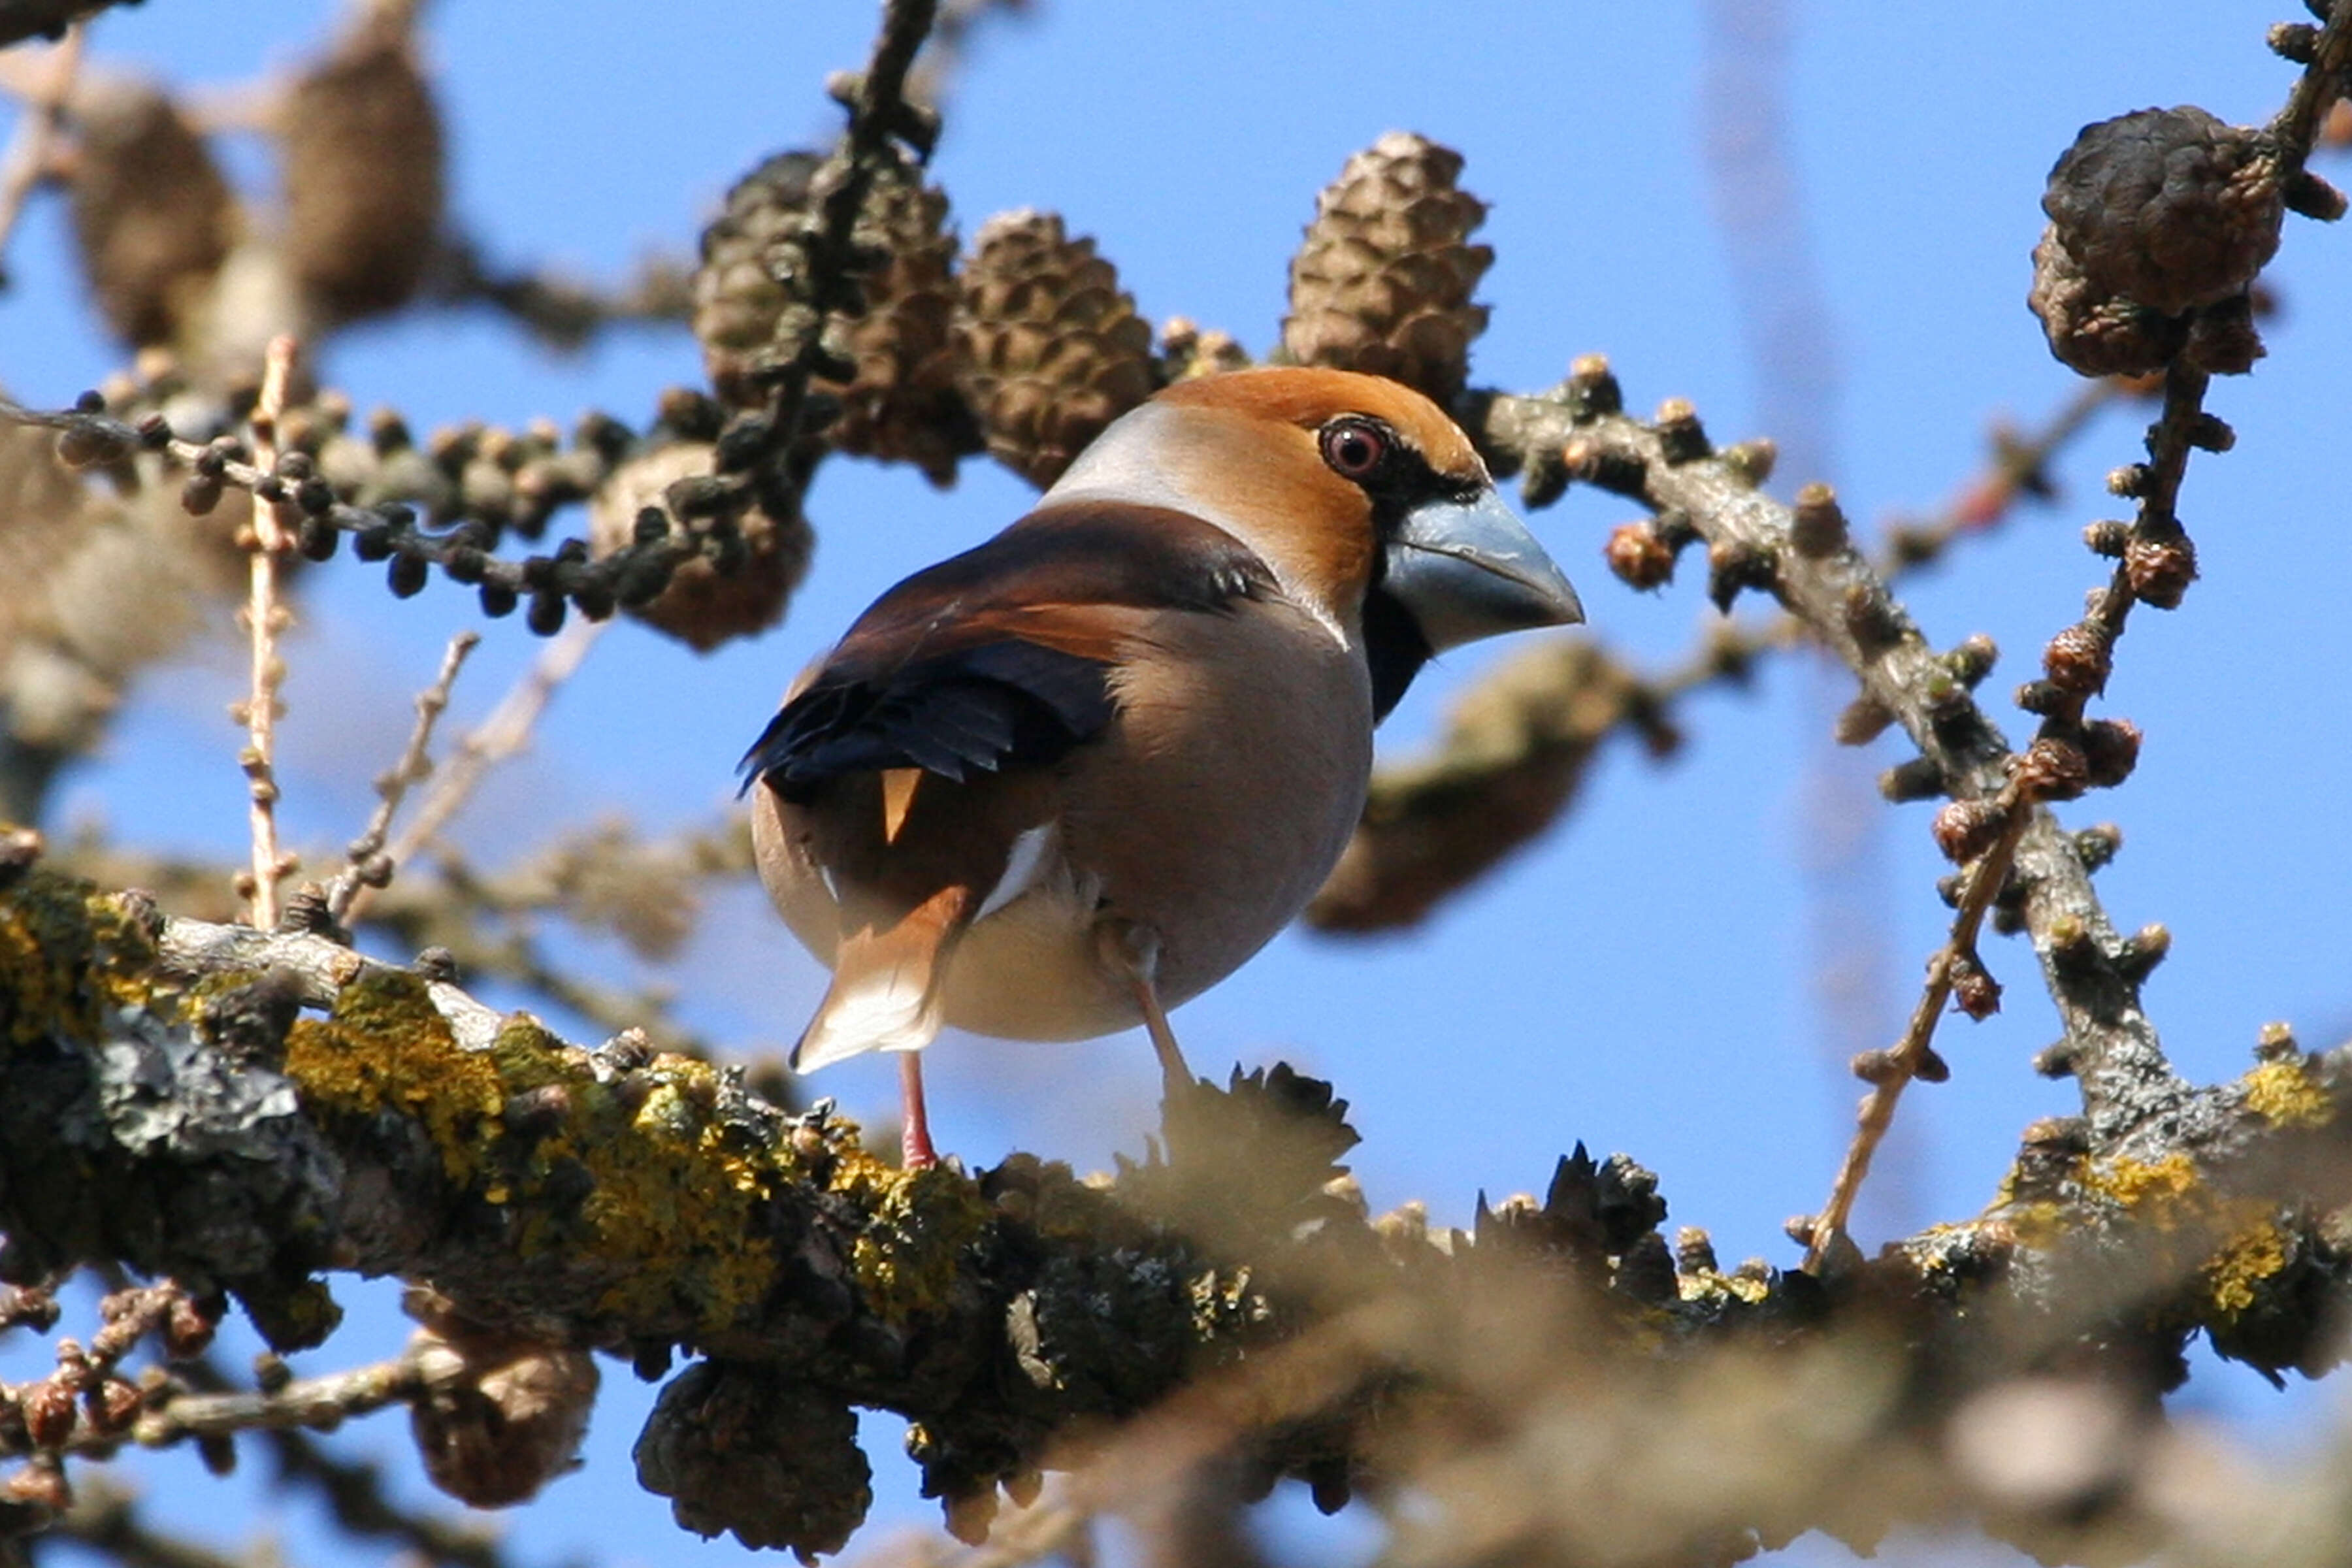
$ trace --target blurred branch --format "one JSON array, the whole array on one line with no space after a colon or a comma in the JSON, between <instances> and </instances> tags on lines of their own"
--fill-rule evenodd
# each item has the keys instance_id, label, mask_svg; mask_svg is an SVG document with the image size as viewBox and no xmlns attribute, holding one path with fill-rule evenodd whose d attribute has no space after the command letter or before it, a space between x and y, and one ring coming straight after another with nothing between
<instances>
[{"instance_id":1,"label":"blurred branch","mask_svg":"<svg viewBox=\"0 0 2352 1568\"><path fill-rule=\"evenodd\" d=\"M1717 681L1742 679L1771 633L1725 626L1683 666L1652 679L1621 666L1595 639L1557 638L1511 657L1457 699L1437 746L1427 755L1383 764L1374 773L1364 814L1344 854L1306 913L1311 926L1335 933L1379 931L1417 921L1443 899L1476 879L1567 812L1601 744L1622 729L1637 733L1653 757L1670 755L1681 741L1667 716L1679 698Z\"/></svg>"},{"instance_id":2,"label":"blurred branch","mask_svg":"<svg viewBox=\"0 0 2352 1568\"><path fill-rule=\"evenodd\" d=\"M75 1501L57 1523L58 1533L126 1568L261 1568L274 1559L274 1553L259 1551L248 1556L227 1555L153 1524L143 1517L136 1492L101 1478L85 1480L76 1488Z\"/></svg>"},{"instance_id":3,"label":"blurred branch","mask_svg":"<svg viewBox=\"0 0 2352 1568\"><path fill-rule=\"evenodd\" d=\"M2140 383L2110 376L2084 383L2040 427L2021 434L2001 423L1992 431L1990 462L1938 512L1925 520L1895 519L1885 527L1875 564L1881 574L1893 582L1907 572L1939 560L1953 543L1992 529L2007 519L2021 498L2050 504L2057 494L2049 472L2051 463L2102 411L2119 398L2144 391Z\"/></svg>"},{"instance_id":4,"label":"blurred branch","mask_svg":"<svg viewBox=\"0 0 2352 1568\"><path fill-rule=\"evenodd\" d=\"M1033 11L1034 0L942 0L927 46L910 74L906 92L908 99L936 111L946 97L954 79L963 67L977 37L1004 18L1026 18Z\"/></svg>"},{"instance_id":5,"label":"blurred branch","mask_svg":"<svg viewBox=\"0 0 2352 1568\"><path fill-rule=\"evenodd\" d=\"M446 305L482 304L507 316L548 347L564 353L578 352L606 329L617 326L684 326L691 319L693 268L670 257L646 259L620 287L607 290L548 271L512 271L493 267L472 240L460 238L445 243L431 280L434 299Z\"/></svg>"},{"instance_id":6,"label":"blurred branch","mask_svg":"<svg viewBox=\"0 0 2352 1568\"><path fill-rule=\"evenodd\" d=\"M449 1568L509 1568L496 1533L471 1521L452 1521L425 1511L400 1507L386 1494L381 1468L372 1462L339 1458L304 1429L277 1428L264 1434L283 1483L314 1489L325 1500L338 1527L352 1536L395 1542L417 1558Z\"/></svg>"},{"instance_id":7,"label":"blurred branch","mask_svg":"<svg viewBox=\"0 0 2352 1568\"><path fill-rule=\"evenodd\" d=\"M49 174L65 104L70 94L86 49L86 29L79 20L67 27L63 38L46 57L38 84L19 100L17 123L5 154L0 154L0 289L8 285L5 259L10 241L31 193ZM5 28L5 16L0 15L0 28Z\"/></svg>"},{"instance_id":8,"label":"blurred branch","mask_svg":"<svg viewBox=\"0 0 2352 1568\"><path fill-rule=\"evenodd\" d=\"M419 853L458 812L490 770L525 748L539 721L561 686L574 674L603 630L597 622L577 622L551 642L484 721L466 734L410 822L382 854L388 868L387 880ZM356 888L344 907L351 919L363 918L376 889L364 883Z\"/></svg>"}]
</instances>

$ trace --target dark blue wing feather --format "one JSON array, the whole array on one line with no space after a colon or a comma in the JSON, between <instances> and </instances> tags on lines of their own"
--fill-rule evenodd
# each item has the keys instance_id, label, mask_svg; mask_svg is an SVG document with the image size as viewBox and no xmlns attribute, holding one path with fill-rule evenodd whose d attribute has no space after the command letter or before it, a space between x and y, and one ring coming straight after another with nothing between
<instances>
[{"instance_id":1,"label":"dark blue wing feather","mask_svg":"<svg viewBox=\"0 0 2352 1568\"><path fill-rule=\"evenodd\" d=\"M1113 713L1108 664L1019 640L1006 639L912 663L879 679L821 679L782 708L740 763L745 784L765 780L789 799L801 799L828 780L848 773L914 767L959 782L972 773L1051 763L1105 729Z\"/></svg>"}]
</instances>

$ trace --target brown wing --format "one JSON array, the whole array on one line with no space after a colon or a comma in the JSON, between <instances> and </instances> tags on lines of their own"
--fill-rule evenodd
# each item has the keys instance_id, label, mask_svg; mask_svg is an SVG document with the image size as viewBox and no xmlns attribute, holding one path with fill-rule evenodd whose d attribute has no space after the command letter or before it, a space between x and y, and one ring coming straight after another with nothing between
<instances>
[{"instance_id":1,"label":"brown wing","mask_svg":"<svg viewBox=\"0 0 2352 1568\"><path fill-rule=\"evenodd\" d=\"M1217 527L1175 510L1080 503L1039 510L984 544L902 581L863 615L808 686L782 709L740 763L746 785L761 781L798 802L842 776L913 767L954 781L982 772L1048 764L1102 731L1113 715L1109 676L1135 608L1213 612L1275 592L1273 574L1253 552Z\"/></svg>"}]
</instances>

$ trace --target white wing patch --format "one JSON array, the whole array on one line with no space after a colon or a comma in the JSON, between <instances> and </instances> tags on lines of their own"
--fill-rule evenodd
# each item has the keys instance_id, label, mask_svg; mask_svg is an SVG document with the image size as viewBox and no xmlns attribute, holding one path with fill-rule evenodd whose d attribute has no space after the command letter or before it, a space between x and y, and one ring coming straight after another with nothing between
<instances>
[{"instance_id":1,"label":"white wing patch","mask_svg":"<svg viewBox=\"0 0 2352 1568\"><path fill-rule=\"evenodd\" d=\"M1024 831L1013 842L1003 874L983 900L972 921L976 924L1030 889L1039 880L1054 835L1054 824L1048 822Z\"/></svg>"}]
</instances>

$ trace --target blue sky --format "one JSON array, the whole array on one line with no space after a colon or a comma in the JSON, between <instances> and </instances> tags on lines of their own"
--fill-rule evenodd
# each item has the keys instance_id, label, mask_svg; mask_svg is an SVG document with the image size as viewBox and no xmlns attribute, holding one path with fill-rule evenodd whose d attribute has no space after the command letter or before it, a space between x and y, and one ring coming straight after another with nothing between
<instances>
[{"instance_id":1,"label":"blue sky","mask_svg":"<svg viewBox=\"0 0 2352 1568\"><path fill-rule=\"evenodd\" d=\"M1417 931L1366 942L1292 934L1175 1020L1196 1068L1286 1059L1337 1080L1365 1138L1354 1162L1376 1209L1423 1197L1440 1221L1466 1222L1475 1194L1537 1188L1577 1140L1658 1170L1676 1222L1707 1226L1724 1255L1795 1261L1780 1222L1821 1202L1859 1091L1825 1054L1809 866L1832 831L1866 847L1832 938L1879 954L1888 1040L1945 926L1926 805L1884 808L1852 779L1901 758L1892 740L1843 763L1821 741L1845 685L1792 657L1686 706L1687 747L1664 765L1612 747L1561 827ZM1288 258L1321 184L1385 129L1414 129L1463 151L1496 255L1474 383L1549 385L1578 353L1608 353L1635 407L1687 395L1720 440L1759 434L1777 398L1759 375L1709 191L1699 98L1716 44L1706 6L1193 3L1182 8L1066 5L985 31L955 89L935 168L965 233L1003 207L1050 206L1099 242L1150 318L1185 314L1264 350L1280 321ZM2122 824L2126 847L2099 885L2118 926L2163 921L2176 942L2147 995L2177 1064L2200 1081L2238 1072L2266 1019L2332 1044L2352 1021L2352 840L2335 827L2347 791L2351 636L2334 585L2352 579L2343 366L2352 361L2352 264L2344 233L2290 219L2269 361L2212 395L2239 446L2193 465L2181 503L2204 574L2178 613L2135 616L2102 711L2135 720L2148 737L2135 779L2064 814ZM1815 411L1832 473L1782 470L1774 489L1830 477L1857 521L1930 509L1978 469L1990 418L2040 419L2074 390L2023 307L2043 174L2086 120L2189 101L2237 121L2267 118L2293 76L2261 43L2284 9L2244 1L2043 5L1795 6L1788 134L1841 393ZM433 10L428 32L453 127L456 213L493 255L615 278L648 250L685 251L732 178L767 152L830 136L823 74L863 60L872 7L720 0L653 12L510 0ZM572 821L614 813L650 829L706 820L730 795L732 763L792 674L882 587L1016 516L1026 487L981 464L943 497L907 471L835 463L816 488L817 565L782 629L703 659L631 626L604 639L524 760L496 780L457 836L492 863ZM326 847L348 838L469 595L445 583L395 604L372 572L319 574L289 662L285 816L296 839ZM604 409L641 423L658 388L700 375L686 334L632 333L557 360L490 319L444 314L357 331L331 345L324 373L362 407L394 403L417 426ZM2008 1011L1940 1036L1954 1080L1909 1096L1863 1239L1981 1205L2025 1122L2074 1104L2026 1065L2056 1027L2021 945L1990 940ZM2139 454L2137 413L2105 414L2057 468L2064 498L1961 550L1905 590L1932 641L1989 632L2005 654L1985 692L2012 737L2026 726L2004 699L2099 574L2075 534L2113 510L2100 476ZM975 1163L1020 1147L1100 1166L1150 1125L1154 1074L1141 1037L1045 1048L949 1037L929 1058L935 1134ZM100 758L71 778L59 815L227 858L243 844L230 655L224 652L148 682ZM819 976L750 889L724 893L673 981L698 1026L751 1048L788 1044L819 993ZM625 1450L646 1396L615 1366L584 1474L510 1521L525 1562L587 1550L610 1562L702 1559L632 1480ZM70 278L58 204L41 203L10 249L16 289L0 299L0 383L32 402L63 403L117 363ZM218 85L296 56L326 28L330 6L280 0L220 9L164 0L102 19L95 56ZM1676 659L1715 616L1692 579L1643 597L1608 578L1597 552L1627 504L1581 493L1533 519L1612 647L1655 665ZM2203 1363L2185 1401L2283 1442L2331 1400ZM1381 737L1397 752L1432 733L1447 699L1502 649L1456 655L1420 685ZM457 720L485 710L533 649L513 620L495 625L458 692ZM879 1116L893 1096L888 1066L851 1063L813 1087ZM885 1461L877 1520L923 1520L906 1468ZM397 1333L376 1296L352 1291L383 1350ZM350 1440L396 1452L403 1434L383 1422ZM174 1489L195 1473L179 1456L148 1471ZM1840 1562L1835 1549L1801 1542L1789 1562ZM1294 1538L1338 1551L1345 1524Z\"/></svg>"}]
</instances>

